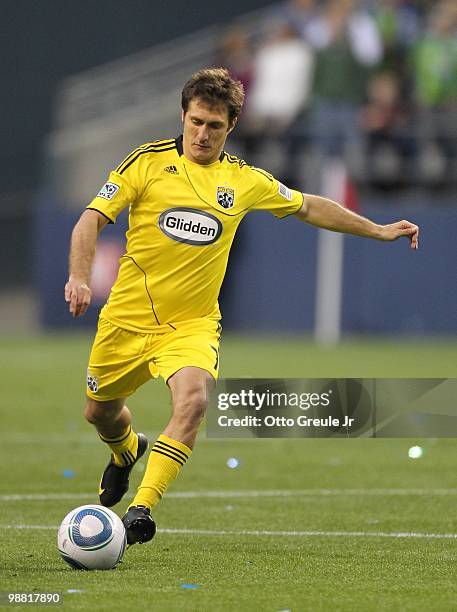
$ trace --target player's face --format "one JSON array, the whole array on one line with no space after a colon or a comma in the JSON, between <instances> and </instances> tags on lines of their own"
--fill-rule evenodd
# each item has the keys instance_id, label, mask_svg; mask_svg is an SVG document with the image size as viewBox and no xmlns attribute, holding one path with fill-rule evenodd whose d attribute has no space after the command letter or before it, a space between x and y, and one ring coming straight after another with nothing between
<instances>
[{"instance_id":1,"label":"player's face","mask_svg":"<svg viewBox=\"0 0 457 612\"><path fill-rule=\"evenodd\" d=\"M183 147L185 156L190 160L196 163L203 164L209 164L215 161L219 158L229 132L233 129L235 122L231 125L229 123L228 112L225 106L210 107L197 98L195 98L190 101L187 112L182 114L183 124Z\"/></svg>"}]
</instances>

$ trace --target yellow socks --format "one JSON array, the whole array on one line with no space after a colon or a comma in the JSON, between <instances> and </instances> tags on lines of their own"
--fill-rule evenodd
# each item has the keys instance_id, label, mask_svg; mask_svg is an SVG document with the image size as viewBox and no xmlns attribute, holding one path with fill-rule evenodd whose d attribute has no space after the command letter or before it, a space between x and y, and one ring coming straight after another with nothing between
<instances>
[{"instance_id":1,"label":"yellow socks","mask_svg":"<svg viewBox=\"0 0 457 612\"><path fill-rule=\"evenodd\" d=\"M138 437L129 424L127 429L119 436L115 438L108 438L99 434L100 439L109 446L113 453L114 462L116 465L124 467L132 464L136 460L138 445Z\"/></svg>"},{"instance_id":2,"label":"yellow socks","mask_svg":"<svg viewBox=\"0 0 457 612\"><path fill-rule=\"evenodd\" d=\"M144 477L131 506L141 505L150 508L154 507L160 500L171 482L176 478L180 470L192 453L191 449L182 443L161 434L152 448ZM138 447L138 437L130 425L122 434L115 438L109 438L99 434L100 439L108 445L113 453L114 464L124 467L130 465L136 460Z\"/></svg>"},{"instance_id":3,"label":"yellow socks","mask_svg":"<svg viewBox=\"0 0 457 612\"><path fill-rule=\"evenodd\" d=\"M192 453L191 449L181 442L172 439L162 433L159 437L151 450L145 474L134 499L130 506L134 506L141 505L150 508L154 507L160 500L171 482L176 478L180 470Z\"/></svg>"}]
</instances>

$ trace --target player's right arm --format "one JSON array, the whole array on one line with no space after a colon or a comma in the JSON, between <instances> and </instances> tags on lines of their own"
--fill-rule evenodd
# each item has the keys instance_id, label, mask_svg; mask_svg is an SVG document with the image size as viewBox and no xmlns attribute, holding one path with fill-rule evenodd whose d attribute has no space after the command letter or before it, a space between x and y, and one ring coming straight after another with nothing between
<instances>
[{"instance_id":1,"label":"player's right arm","mask_svg":"<svg viewBox=\"0 0 457 612\"><path fill-rule=\"evenodd\" d=\"M65 286L65 299L69 306L69 310L74 318L84 315L91 301L90 276L95 255L97 238L102 230L108 222L108 218L96 210L91 209L84 211L75 226L72 233L69 260L69 279Z\"/></svg>"},{"instance_id":2,"label":"player's right arm","mask_svg":"<svg viewBox=\"0 0 457 612\"><path fill-rule=\"evenodd\" d=\"M147 165L145 161L145 154L154 150L154 143L148 143L136 149L125 158L117 168L110 173L107 181L83 213L74 228L71 241L69 264L69 278L65 288L65 299L69 304L69 310L73 317L78 317L84 315L91 301L90 278L95 255L97 238L107 223L115 223L116 219L120 212L129 205L134 206L144 184L147 173Z\"/></svg>"}]
</instances>

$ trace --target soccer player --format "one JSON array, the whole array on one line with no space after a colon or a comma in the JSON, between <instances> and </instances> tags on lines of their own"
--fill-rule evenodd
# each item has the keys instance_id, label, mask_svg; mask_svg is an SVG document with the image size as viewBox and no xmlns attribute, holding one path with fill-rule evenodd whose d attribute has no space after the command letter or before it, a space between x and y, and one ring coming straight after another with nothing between
<instances>
[{"instance_id":1,"label":"soccer player","mask_svg":"<svg viewBox=\"0 0 457 612\"><path fill-rule=\"evenodd\" d=\"M206 409L209 391L217 380L219 365L219 339L221 331L218 296L225 272L230 249L237 227L247 213L254 210L268 210L279 218L294 214L299 220L321 228L387 241L407 236L412 248L418 248L419 227L407 221L378 225L325 198L301 193L284 186L266 171L249 166L242 160L223 151L227 136L234 129L244 98L242 84L233 81L225 69L204 69L193 75L182 90L183 136L144 144L129 154L109 176L108 180L81 216L72 233L68 281L65 287L65 297L74 318L85 314L91 300L90 279L98 235L107 223L114 223L119 213L129 205L129 225L125 255L121 256L119 272L108 301L101 311L97 331L88 365L85 416L111 450L111 458L102 475L99 494L101 504L109 507L117 504L128 490L130 470L148 448L148 439L132 429L132 417L125 401L141 384L160 375L170 388L173 413L163 432L153 444L143 479L123 519L129 544L151 540L155 533L155 524L150 513L191 455L198 429Z\"/></svg>"}]
</instances>

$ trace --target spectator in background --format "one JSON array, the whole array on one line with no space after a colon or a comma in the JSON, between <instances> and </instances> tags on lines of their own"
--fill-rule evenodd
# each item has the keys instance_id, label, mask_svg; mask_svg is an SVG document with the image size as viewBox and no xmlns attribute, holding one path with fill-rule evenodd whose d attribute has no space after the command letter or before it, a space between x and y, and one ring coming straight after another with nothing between
<instances>
[{"instance_id":1,"label":"spectator in background","mask_svg":"<svg viewBox=\"0 0 457 612\"><path fill-rule=\"evenodd\" d=\"M287 2L281 3L275 12L282 21L286 22L298 32L304 40L306 37L306 29L315 12L317 3L316 0L288 0Z\"/></svg>"},{"instance_id":2,"label":"spectator in background","mask_svg":"<svg viewBox=\"0 0 457 612\"><path fill-rule=\"evenodd\" d=\"M406 63L408 52L415 43L419 34L420 28L420 17L418 8L415 3L409 0L377 0L373 4L373 12L381 37L384 49L383 68L386 70L393 71L403 77L406 75L407 68Z\"/></svg>"},{"instance_id":3,"label":"spectator in background","mask_svg":"<svg viewBox=\"0 0 457 612\"><path fill-rule=\"evenodd\" d=\"M253 65L254 69L253 80L247 107L246 117L251 135L250 149L246 154L260 166L262 162L258 153L268 152L269 156L275 156L275 151L284 150L284 142L286 147L285 155L276 155L276 161L269 165L285 180L285 169L292 164L287 146L290 142L294 124L299 115L308 104L310 97L313 63L313 54L310 47L289 23L281 22L274 28L266 42L256 53Z\"/></svg>"},{"instance_id":4,"label":"spectator in background","mask_svg":"<svg viewBox=\"0 0 457 612\"><path fill-rule=\"evenodd\" d=\"M238 26L232 26L227 29L221 41L221 45L216 54L214 65L216 67L222 66L229 70L231 76L234 80L239 81L243 84L245 97L245 105L249 105L249 100L253 77L253 50L248 32ZM245 116L243 115L238 119L237 130L231 134L230 141L235 153L241 157L244 155L250 138Z\"/></svg>"},{"instance_id":5,"label":"spectator in background","mask_svg":"<svg viewBox=\"0 0 457 612\"><path fill-rule=\"evenodd\" d=\"M293 27L286 23L282 23L271 35L264 46L259 49L254 59L254 77L248 109L250 121L257 126L259 131L266 128L277 132L281 132L292 123L309 98L311 84L312 64L312 52Z\"/></svg>"},{"instance_id":6,"label":"spectator in background","mask_svg":"<svg viewBox=\"0 0 457 612\"><path fill-rule=\"evenodd\" d=\"M457 3L453 0L443 0L430 12L428 28L420 38L415 49L415 76L417 101L422 108L434 108L445 107L457 104Z\"/></svg>"},{"instance_id":7,"label":"spectator in background","mask_svg":"<svg viewBox=\"0 0 457 612\"><path fill-rule=\"evenodd\" d=\"M442 0L430 11L427 29L417 42L414 55L414 70L416 99L419 107L419 119L418 123L422 145L421 170L428 170L433 155L444 155L442 171L439 178L443 178L448 165L457 154L457 4L455 0Z\"/></svg>"},{"instance_id":8,"label":"spectator in background","mask_svg":"<svg viewBox=\"0 0 457 612\"><path fill-rule=\"evenodd\" d=\"M374 76L368 86L368 100L361 113L361 124L366 136L368 167L370 177L379 187L396 186L408 178L410 164L415 152L415 143L412 132L410 107L401 94L401 83L397 75L390 71L383 71Z\"/></svg>"},{"instance_id":9,"label":"spectator in background","mask_svg":"<svg viewBox=\"0 0 457 612\"><path fill-rule=\"evenodd\" d=\"M383 51L381 38L375 20L366 12L358 9L357 3L353 0L328 0L318 15L312 19L306 30L306 36L316 50L316 56L313 86L313 122L316 144L326 156L342 158L349 148L359 140L358 110L366 98L366 89L371 70L381 62Z\"/></svg>"},{"instance_id":10,"label":"spectator in background","mask_svg":"<svg viewBox=\"0 0 457 612\"><path fill-rule=\"evenodd\" d=\"M228 69L233 79L239 81L243 84L245 96L245 104L248 100L253 74L253 53L247 32L243 29L239 27L231 27L226 32L215 60L215 65L222 65Z\"/></svg>"}]
</instances>

